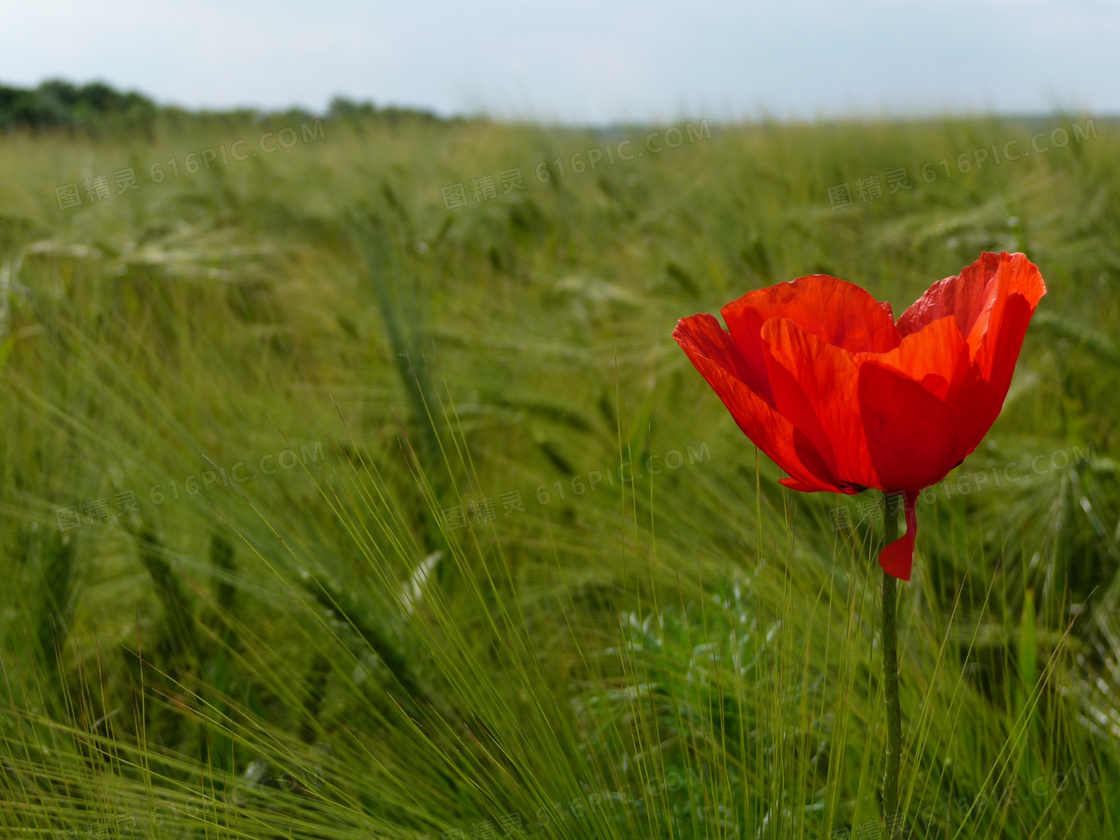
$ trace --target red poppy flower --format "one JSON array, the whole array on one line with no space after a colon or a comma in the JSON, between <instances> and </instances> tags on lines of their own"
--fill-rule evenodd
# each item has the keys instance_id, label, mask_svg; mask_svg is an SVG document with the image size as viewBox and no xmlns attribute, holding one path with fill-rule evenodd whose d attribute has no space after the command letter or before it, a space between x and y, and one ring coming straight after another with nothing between
<instances>
[{"instance_id":1,"label":"red poppy flower","mask_svg":"<svg viewBox=\"0 0 1120 840\"><path fill-rule=\"evenodd\" d=\"M743 432L790 476L781 482L795 490L855 493L869 488L904 494L907 533L880 553L880 563L890 575L909 581L917 526L915 505L919 491L939 481L976 448L1000 412L1030 318L1046 289L1039 271L1023 254L985 253L959 275L938 281L895 322L889 303L880 303L859 286L827 275L812 275L751 292L721 308L727 331L712 314L700 314L681 320L672 334L727 407Z\"/></svg>"}]
</instances>

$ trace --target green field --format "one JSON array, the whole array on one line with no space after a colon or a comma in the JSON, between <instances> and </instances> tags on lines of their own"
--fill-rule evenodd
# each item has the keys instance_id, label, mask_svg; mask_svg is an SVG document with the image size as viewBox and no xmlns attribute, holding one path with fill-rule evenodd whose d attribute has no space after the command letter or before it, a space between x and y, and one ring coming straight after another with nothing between
<instances>
[{"instance_id":1,"label":"green field","mask_svg":"<svg viewBox=\"0 0 1120 840\"><path fill-rule=\"evenodd\" d=\"M1025 251L1049 285L1029 331L1002 415L975 454L923 497L913 581L899 587L906 838L1120 838L1120 437L1120 123L1097 115L726 126L703 118L601 131L371 113L335 117L162 114L144 132L0 133L0 506L0 835L15 838L879 838L885 734L878 628L882 497L793 493L740 430L670 336L678 318L718 308L751 289L818 272L857 282L900 313L930 285L990 251Z\"/></svg>"}]
</instances>

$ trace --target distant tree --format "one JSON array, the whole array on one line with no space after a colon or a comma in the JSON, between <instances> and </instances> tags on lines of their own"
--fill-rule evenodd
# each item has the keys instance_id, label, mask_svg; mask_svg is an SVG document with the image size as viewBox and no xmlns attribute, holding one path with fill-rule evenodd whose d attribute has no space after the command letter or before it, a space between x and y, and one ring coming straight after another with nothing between
<instances>
[{"instance_id":1,"label":"distant tree","mask_svg":"<svg viewBox=\"0 0 1120 840\"><path fill-rule=\"evenodd\" d=\"M159 109L153 102L137 92L122 93L102 82L94 82L79 87L64 80L48 80L31 90L0 86L0 129L27 128L38 131L57 129L97 131L117 131L150 130Z\"/></svg>"},{"instance_id":2,"label":"distant tree","mask_svg":"<svg viewBox=\"0 0 1120 840\"><path fill-rule=\"evenodd\" d=\"M340 96L335 96L330 101L326 115L328 120L352 120L366 118L376 115L377 111L372 102L367 101L359 103Z\"/></svg>"},{"instance_id":3,"label":"distant tree","mask_svg":"<svg viewBox=\"0 0 1120 840\"><path fill-rule=\"evenodd\" d=\"M179 132L191 125L226 127L251 124L288 127L310 122L321 117L297 106L279 112L242 108L219 110L190 110L174 105L159 106L138 92L120 92L104 82L96 81L79 86L66 80L56 79L42 82L36 89L26 89L0 85L0 130L64 131L98 133L128 133L141 131L152 137L156 129ZM429 111L398 107L378 108L370 101L359 102L340 96L334 96L322 118L333 121L367 122L375 120L391 124L418 122L442 122L440 118Z\"/></svg>"}]
</instances>

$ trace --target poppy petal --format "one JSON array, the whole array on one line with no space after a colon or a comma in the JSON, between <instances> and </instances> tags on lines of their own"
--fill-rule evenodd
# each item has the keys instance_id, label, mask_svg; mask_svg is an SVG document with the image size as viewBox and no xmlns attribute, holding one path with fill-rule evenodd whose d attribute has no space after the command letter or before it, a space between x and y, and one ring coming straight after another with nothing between
<instances>
[{"instance_id":1,"label":"poppy petal","mask_svg":"<svg viewBox=\"0 0 1120 840\"><path fill-rule=\"evenodd\" d=\"M956 325L955 319L950 315L927 324L919 331L906 335L894 350L868 358L883 366L888 367L921 384L924 388L942 399L947 399L952 390L968 377L970 361L969 347Z\"/></svg>"},{"instance_id":2,"label":"poppy petal","mask_svg":"<svg viewBox=\"0 0 1120 840\"><path fill-rule=\"evenodd\" d=\"M1002 320L1003 326L994 340L996 361L992 369L990 378L984 376L982 363L975 362L970 365L969 375L956 387L947 400L958 423L962 459L975 450L995 421L1003 406L1028 323L1033 312L1026 298L1015 294L1007 303Z\"/></svg>"},{"instance_id":3,"label":"poppy petal","mask_svg":"<svg viewBox=\"0 0 1120 840\"><path fill-rule=\"evenodd\" d=\"M959 449L955 464L975 450L996 419L1003 405L1027 327L1039 300L1047 291L1037 268L1022 254L986 253L959 275L938 282L899 318L899 329L904 335L903 343L924 333L941 320L953 318L967 343L970 363L962 373L958 358L956 372L944 397L958 426ZM943 333L937 343L947 338Z\"/></svg>"},{"instance_id":4,"label":"poppy petal","mask_svg":"<svg viewBox=\"0 0 1120 840\"><path fill-rule=\"evenodd\" d=\"M807 332L832 345L852 351L887 352L900 342L889 304L881 304L860 286L826 275L811 275L750 292L720 309L724 320L749 369L753 372L759 384L758 392L772 403L772 398L762 344L761 329L766 320L789 317Z\"/></svg>"},{"instance_id":5,"label":"poppy petal","mask_svg":"<svg viewBox=\"0 0 1120 840\"><path fill-rule=\"evenodd\" d=\"M910 581L913 561L913 551L917 533L916 504L920 490L912 490L904 493L904 504L907 533L882 549L879 556L879 562L884 571L894 577L906 581Z\"/></svg>"},{"instance_id":6,"label":"poppy petal","mask_svg":"<svg viewBox=\"0 0 1120 840\"><path fill-rule=\"evenodd\" d=\"M953 316L962 335L968 337L987 300L987 284L998 272L1002 255L984 252L976 262L962 270L960 274L949 277L935 283L913 304L905 310L898 320L897 328L902 336L918 331L930 322L949 316Z\"/></svg>"},{"instance_id":7,"label":"poppy petal","mask_svg":"<svg viewBox=\"0 0 1120 840\"><path fill-rule=\"evenodd\" d=\"M797 489L838 492L840 488L821 455L803 435L799 435L789 420L776 412L750 385L753 376L744 363L730 334L723 329L716 318L706 313L682 319L672 335L726 406L740 428L754 443L798 484Z\"/></svg>"},{"instance_id":8,"label":"poppy petal","mask_svg":"<svg viewBox=\"0 0 1120 840\"><path fill-rule=\"evenodd\" d=\"M790 319L778 318L767 321L762 327L763 347L776 408L805 437L805 444L820 452L841 486L846 489L879 486L871 462L859 415L857 354L829 344L806 331Z\"/></svg>"},{"instance_id":9,"label":"poppy petal","mask_svg":"<svg viewBox=\"0 0 1120 840\"><path fill-rule=\"evenodd\" d=\"M1028 325L1040 299L1046 292L1045 285L1036 267L1020 254L1007 255L989 288L989 299L975 321L967 338L973 363L970 375L951 398L955 416L959 417L962 434L962 457L972 452L988 431L1000 412L1007 394Z\"/></svg>"},{"instance_id":10,"label":"poppy petal","mask_svg":"<svg viewBox=\"0 0 1120 840\"><path fill-rule=\"evenodd\" d=\"M853 488L822 487L818 484L807 484L795 478L787 477L778 480L780 484L791 489L803 492L814 492L822 490L826 490L830 492L841 492L849 494L859 493L859 489Z\"/></svg>"},{"instance_id":11,"label":"poppy petal","mask_svg":"<svg viewBox=\"0 0 1120 840\"><path fill-rule=\"evenodd\" d=\"M995 392L1006 393L1028 324L1045 289L1038 276L1038 286L1025 292L1015 291L997 296L983 318L979 320L973 332L968 338L969 345L974 348L973 359L980 367L981 374L991 383Z\"/></svg>"},{"instance_id":12,"label":"poppy petal","mask_svg":"<svg viewBox=\"0 0 1120 840\"><path fill-rule=\"evenodd\" d=\"M917 382L873 361L865 361L859 368L858 394L862 427L871 464L878 479L877 487L889 492L925 487L940 481L958 462L959 437L955 420L946 403Z\"/></svg>"},{"instance_id":13,"label":"poppy petal","mask_svg":"<svg viewBox=\"0 0 1120 840\"><path fill-rule=\"evenodd\" d=\"M951 315L955 318L962 335L973 343L973 335L982 335L987 325L984 314L990 310L995 300L1022 293L1030 301L1032 310L1046 290L1038 269L1022 254L994 253L984 252L979 259L956 275L936 282L899 317L897 328L902 337L916 332L932 321Z\"/></svg>"}]
</instances>

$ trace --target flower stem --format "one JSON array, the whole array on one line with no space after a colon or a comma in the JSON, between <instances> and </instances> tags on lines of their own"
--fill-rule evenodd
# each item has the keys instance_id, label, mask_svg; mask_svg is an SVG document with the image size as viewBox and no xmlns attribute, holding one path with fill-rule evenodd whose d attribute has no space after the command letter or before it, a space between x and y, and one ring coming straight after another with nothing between
<instances>
[{"instance_id":1,"label":"flower stem","mask_svg":"<svg viewBox=\"0 0 1120 840\"><path fill-rule=\"evenodd\" d=\"M901 716L898 673L897 627L897 579L884 571L883 576L882 631L882 644L884 667L884 685L887 708L887 751L883 790L883 813L891 832L889 840L900 835L902 821L898 817L898 787L901 749ZM884 544L889 544L898 538L898 495L883 494L886 508L884 515Z\"/></svg>"}]
</instances>

